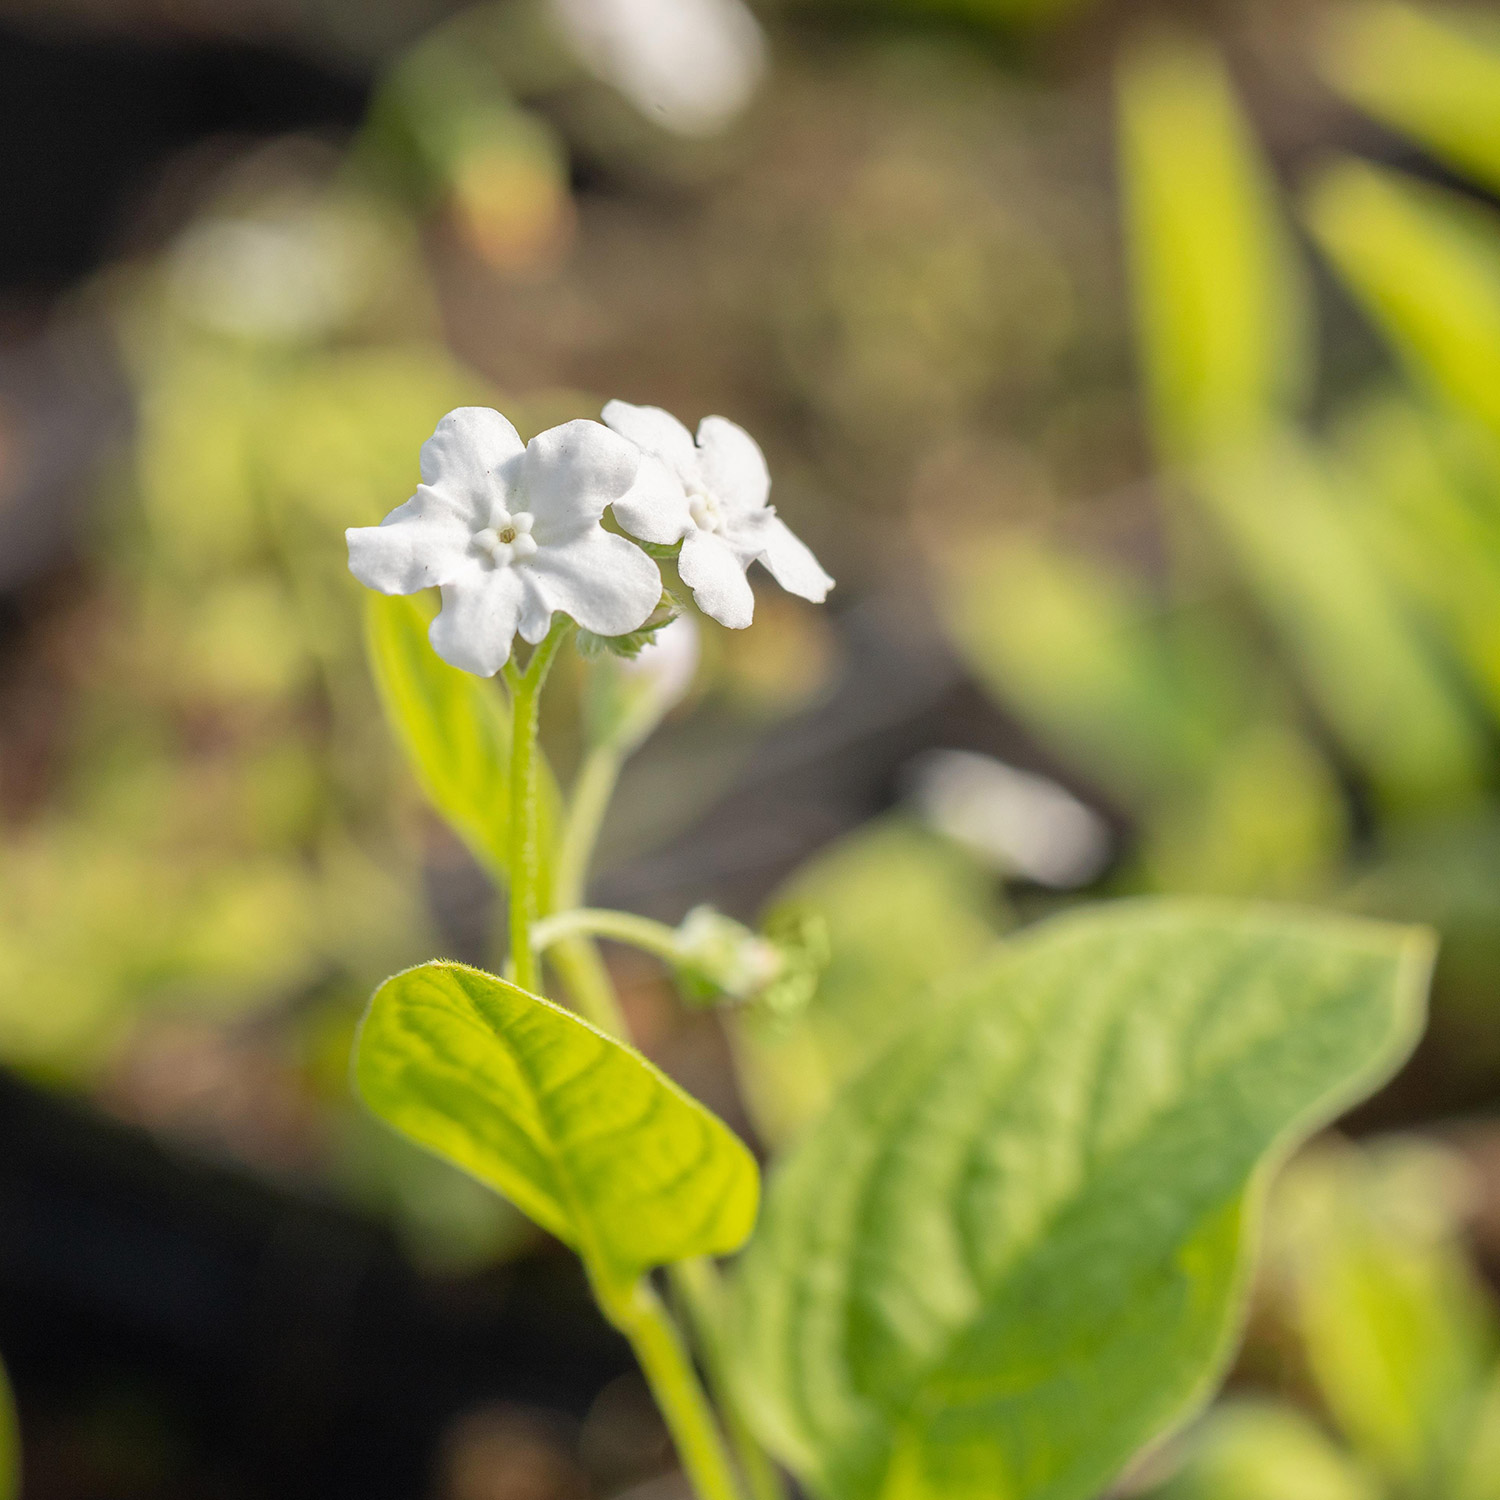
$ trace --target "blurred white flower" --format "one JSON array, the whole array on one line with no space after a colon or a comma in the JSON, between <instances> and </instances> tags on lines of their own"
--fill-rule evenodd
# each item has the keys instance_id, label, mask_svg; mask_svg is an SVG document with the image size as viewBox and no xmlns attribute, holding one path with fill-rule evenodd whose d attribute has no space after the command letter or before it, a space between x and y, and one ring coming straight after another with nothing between
<instances>
[{"instance_id":1,"label":"blurred white flower","mask_svg":"<svg viewBox=\"0 0 1500 1500\"><path fill-rule=\"evenodd\" d=\"M1069 889L1089 883L1103 872L1110 855L1110 836L1103 819L1065 789L1050 779L1016 769L988 755L947 749L929 751L918 758L911 770L911 796L928 825L967 847L1000 870L1055 889Z\"/></svg>"},{"instance_id":2,"label":"blurred white flower","mask_svg":"<svg viewBox=\"0 0 1500 1500\"><path fill-rule=\"evenodd\" d=\"M173 248L167 260L169 285L181 306L213 331L235 336L292 339L320 336L354 316L368 299L383 268L389 231L370 209L333 199L312 204L288 195L264 203L253 213L211 217L190 227Z\"/></svg>"},{"instance_id":3,"label":"blurred white flower","mask_svg":"<svg viewBox=\"0 0 1500 1500\"><path fill-rule=\"evenodd\" d=\"M693 616L684 614L668 622L634 657L610 656L599 662L591 678L591 710L596 722L596 731L626 753L642 743L686 695L695 678L700 658L699 629Z\"/></svg>"},{"instance_id":4,"label":"blurred white flower","mask_svg":"<svg viewBox=\"0 0 1500 1500\"><path fill-rule=\"evenodd\" d=\"M630 489L641 459L635 448L595 422L577 420L552 428L523 444L512 424L493 409L470 407L449 412L420 451L421 482L415 495L375 526L348 529L349 568L362 583L385 594L408 594L433 585L441 587L442 609L429 630L433 647L446 662L479 675L491 676L507 661L517 630L527 642L538 643L547 633L556 610L599 635L620 635L639 628L657 606L662 587L658 568L640 548L599 526L604 509Z\"/></svg>"},{"instance_id":5,"label":"blurred white flower","mask_svg":"<svg viewBox=\"0 0 1500 1500\"><path fill-rule=\"evenodd\" d=\"M648 691L661 714L667 713L685 697L696 675L701 655L699 630L691 614L681 614L669 622L633 657L619 658L620 669L627 679Z\"/></svg>"},{"instance_id":6,"label":"blurred white flower","mask_svg":"<svg viewBox=\"0 0 1500 1500\"><path fill-rule=\"evenodd\" d=\"M613 505L615 517L626 531L646 541L666 545L682 540L678 571L703 611L726 626L743 629L752 621L754 594L745 574L751 562L759 559L785 590L820 603L835 582L768 504L770 478L762 451L746 431L722 417L708 416L700 423L696 443L687 428L664 409L612 400L602 410L605 423L639 447L644 455L635 485Z\"/></svg>"},{"instance_id":7,"label":"blurred white flower","mask_svg":"<svg viewBox=\"0 0 1500 1500\"><path fill-rule=\"evenodd\" d=\"M746 106L765 69L765 44L758 24L741 0L553 0L554 13L578 57L600 78L619 90L643 113L674 133L692 137L715 134Z\"/></svg>"}]
</instances>

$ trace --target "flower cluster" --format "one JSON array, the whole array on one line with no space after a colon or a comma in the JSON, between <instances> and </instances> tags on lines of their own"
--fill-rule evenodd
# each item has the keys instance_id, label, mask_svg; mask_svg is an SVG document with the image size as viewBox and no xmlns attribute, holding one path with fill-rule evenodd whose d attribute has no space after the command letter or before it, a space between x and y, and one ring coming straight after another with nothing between
<instances>
[{"instance_id":1,"label":"flower cluster","mask_svg":"<svg viewBox=\"0 0 1500 1500\"><path fill-rule=\"evenodd\" d=\"M743 628L751 622L754 595L745 571L758 560L785 589L818 602L834 583L768 504L770 478L762 451L746 431L721 417L707 417L694 435L664 410L611 401L603 410L606 425L579 419L545 431L525 444L506 418L489 408L461 408L446 415L421 450L418 491L376 526L348 529L349 568L363 584L386 594L406 594L436 585L443 605L430 630L433 647L448 663L470 672L492 676L509 659L516 633L533 645L545 637L557 612L598 636L613 638L639 631L659 608L663 587L657 564L643 547L601 525L607 509L628 535L660 548L675 547L679 573L701 610L728 627Z\"/></svg>"}]
</instances>

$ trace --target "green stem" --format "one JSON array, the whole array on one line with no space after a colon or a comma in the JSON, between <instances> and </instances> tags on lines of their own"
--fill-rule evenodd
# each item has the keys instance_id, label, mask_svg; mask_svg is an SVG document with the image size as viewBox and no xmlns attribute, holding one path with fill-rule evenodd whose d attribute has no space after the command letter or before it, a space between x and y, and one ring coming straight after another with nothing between
<instances>
[{"instance_id":1,"label":"green stem","mask_svg":"<svg viewBox=\"0 0 1500 1500\"><path fill-rule=\"evenodd\" d=\"M628 913L605 909L577 908L556 913L535 923L531 930L531 944L538 953L566 939L590 936L610 938L656 955L670 962L676 959L678 952L678 936L675 929L655 920Z\"/></svg>"},{"instance_id":2,"label":"green stem","mask_svg":"<svg viewBox=\"0 0 1500 1500\"><path fill-rule=\"evenodd\" d=\"M534 993L538 990L539 968L530 933L541 907L537 777L537 739L540 691L555 657L572 624L560 617L540 644L536 646L523 673L511 659L503 669L512 700L510 804L511 822L511 848L509 896L510 951L515 984Z\"/></svg>"},{"instance_id":3,"label":"green stem","mask_svg":"<svg viewBox=\"0 0 1500 1500\"><path fill-rule=\"evenodd\" d=\"M554 910L578 907L584 898L590 864L602 821L616 786L623 758L617 746L602 743L588 752L575 778L554 868ZM611 1035L624 1038L628 1029L610 977L594 943L583 937L557 940L549 959L558 972L575 1007L594 1024ZM533 945L539 953L546 945L537 943L533 932Z\"/></svg>"},{"instance_id":4,"label":"green stem","mask_svg":"<svg viewBox=\"0 0 1500 1500\"><path fill-rule=\"evenodd\" d=\"M648 1282L641 1280L624 1296L612 1296L596 1286L596 1293L607 1316L629 1340L673 1438L683 1468L699 1500L742 1500L740 1489L716 1419L676 1327Z\"/></svg>"},{"instance_id":5,"label":"green stem","mask_svg":"<svg viewBox=\"0 0 1500 1500\"><path fill-rule=\"evenodd\" d=\"M744 1420L729 1381L727 1353L723 1343L722 1282L715 1263L705 1258L697 1258L668 1265L667 1274L674 1294L689 1323L708 1374L710 1388L741 1469L752 1500L787 1500L788 1492L781 1475Z\"/></svg>"},{"instance_id":6,"label":"green stem","mask_svg":"<svg viewBox=\"0 0 1500 1500\"><path fill-rule=\"evenodd\" d=\"M609 1035L624 1039L628 1034L628 1028L609 974L594 944L585 938L562 938L550 947L549 958L566 987L568 996L577 1010L594 1025ZM541 948L536 943L537 931L544 923L537 923L532 930L533 947Z\"/></svg>"},{"instance_id":7,"label":"green stem","mask_svg":"<svg viewBox=\"0 0 1500 1500\"><path fill-rule=\"evenodd\" d=\"M594 848L625 757L617 745L597 745L586 755L575 780L555 866L553 889L555 914L537 921L534 902L524 926L518 927L513 887L511 935L516 982L534 990L536 957L546 951L578 1009L604 1032L626 1041L630 1034L612 982L591 937L610 937L672 961L676 953L676 933L671 927L631 914L581 907ZM672 1318L645 1281L622 1300L597 1292L605 1313L629 1339L667 1423L684 1468L700 1500L740 1500L740 1487L724 1447L722 1432ZM745 1424L727 1383L716 1267L704 1259L667 1267L677 1300L688 1316L722 1416L752 1500L787 1500L780 1475ZM513 686L516 744L520 741L522 677ZM533 968L523 968L517 941L524 942ZM520 779L513 770L512 807L517 809ZM534 838L534 791L529 803ZM535 738L534 697L530 737Z\"/></svg>"},{"instance_id":8,"label":"green stem","mask_svg":"<svg viewBox=\"0 0 1500 1500\"><path fill-rule=\"evenodd\" d=\"M620 749L610 742L594 746L586 755L575 778L558 852L555 881L556 905L560 909L579 906L585 898L589 867L605 814L616 787L623 761Z\"/></svg>"}]
</instances>

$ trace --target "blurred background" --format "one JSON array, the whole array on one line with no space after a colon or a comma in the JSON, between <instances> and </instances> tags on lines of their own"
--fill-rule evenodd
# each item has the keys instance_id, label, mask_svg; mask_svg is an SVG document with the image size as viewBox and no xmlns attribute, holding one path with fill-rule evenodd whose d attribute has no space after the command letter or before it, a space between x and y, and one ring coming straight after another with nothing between
<instances>
[{"instance_id":1,"label":"blurred background","mask_svg":"<svg viewBox=\"0 0 1500 1500\"><path fill-rule=\"evenodd\" d=\"M573 1263L483 1190L386 1134L349 1099L347 1049L364 999L387 972L438 954L485 962L498 900L474 859L425 805L380 718L342 536L410 495L420 442L455 404L500 405L526 435L619 398L742 422L768 451L779 509L840 581L824 610L762 587L752 631L706 629L695 691L629 767L605 833L594 898L673 921L704 899L748 921L818 915L833 953L819 995L794 1019L689 1010L647 959L609 954L645 1050L768 1151L786 1143L934 984L1019 925L1075 901L1152 890L1293 899L1437 925L1444 937L1432 1031L1409 1070L1286 1179L1248 1345L1225 1402L1128 1482L1182 1500L1481 1500L1500 1495L1495 1276L1500 1264L1500 460L1500 7L1308 0L512 0L2 0L0 18L0 1346L14 1389L27 1500L293 1496L545 1500L682 1495L664 1436L624 1348L598 1323ZM563 683L543 732L564 779L580 757L576 684ZM1454 1411L1493 1407L1489 1451L1455 1450Z\"/></svg>"}]
</instances>

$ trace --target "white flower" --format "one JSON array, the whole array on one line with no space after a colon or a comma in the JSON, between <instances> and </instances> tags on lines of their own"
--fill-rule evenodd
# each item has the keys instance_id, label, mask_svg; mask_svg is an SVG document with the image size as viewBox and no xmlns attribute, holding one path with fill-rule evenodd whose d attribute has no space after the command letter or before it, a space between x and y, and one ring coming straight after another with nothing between
<instances>
[{"instance_id":1,"label":"white flower","mask_svg":"<svg viewBox=\"0 0 1500 1500\"><path fill-rule=\"evenodd\" d=\"M741 0L553 0L553 12L583 63L626 96L642 112L672 132L691 137L719 132L746 106L765 69L765 47L760 28Z\"/></svg>"},{"instance_id":2,"label":"white flower","mask_svg":"<svg viewBox=\"0 0 1500 1500\"><path fill-rule=\"evenodd\" d=\"M604 422L638 446L645 454L636 483L614 506L614 515L625 530L645 541L666 545L682 540L678 568L701 610L728 627L743 628L752 623L754 595L745 573L751 561L760 560L784 589L820 603L835 582L768 504L770 478L762 451L746 431L722 417L709 416L700 423L696 443L686 427L664 409L612 400L603 409Z\"/></svg>"},{"instance_id":3,"label":"white flower","mask_svg":"<svg viewBox=\"0 0 1500 1500\"><path fill-rule=\"evenodd\" d=\"M600 635L620 635L639 628L657 606L661 591L660 571L648 556L625 538L601 529L603 509L630 490L641 460L636 449L595 422L577 420L549 429L523 445L514 427L495 410L470 406L448 413L420 451L421 482L414 496L373 527L348 529L349 568L362 583L385 594L404 594L439 585L443 607L428 632L435 651L453 666L484 676L494 675L509 657L515 633L536 644L547 634L555 610Z\"/></svg>"}]
</instances>

